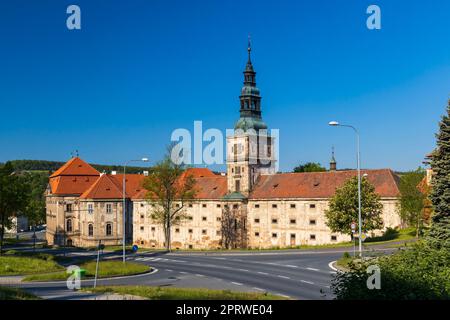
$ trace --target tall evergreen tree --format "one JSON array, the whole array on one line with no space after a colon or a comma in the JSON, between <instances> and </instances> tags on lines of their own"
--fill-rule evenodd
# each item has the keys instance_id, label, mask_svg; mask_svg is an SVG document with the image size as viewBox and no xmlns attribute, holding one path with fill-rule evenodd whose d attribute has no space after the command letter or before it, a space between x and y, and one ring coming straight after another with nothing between
<instances>
[{"instance_id":1,"label":"tall evergreen tree","mask_svg":"<svg viewBox=\"0 0 450 320\"><path fill-rule=\"evenodd\" d=\"M432 189L430 194L430 198L433 205L434 213L430 230L428 237L430 244L438 248L450 248L450 99L447 108L447 114L443 116L439 126L440 128L439 132L436 136L437 140L437 147L432 154L431 161L431 167L433 171L432 185Z\"/></svg>"}]
</instances>

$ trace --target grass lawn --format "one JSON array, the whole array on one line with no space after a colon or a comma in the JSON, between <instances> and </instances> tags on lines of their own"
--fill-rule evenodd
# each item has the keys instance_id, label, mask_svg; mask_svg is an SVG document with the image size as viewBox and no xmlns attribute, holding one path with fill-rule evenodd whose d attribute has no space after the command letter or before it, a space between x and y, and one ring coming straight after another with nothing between
<instances>
[{"instance_id":1,"label":"grass lawn","mask_svg":"<svg viewBox=\"0 0 450 320\"><path fill-rule=\"evenodd\" d=\"M151 287L147 286L109 286L103 287L102 286L95 288L84 288L83 290L98 293L110 293L127 294L144 297L153 300L285 300L285 298L265 293L257 293L237 292L226 290L217 290L186 288Z\"/></svg>"},{"instance_id":2,"label":"grass lawn","mask_svg":"<svg viewBox=\"0 0 450 320\"><path fill-rule=\"evenodd\" d=\"M99 270L98 277L103 278L138 274L150 271L152 269L148 266L144 265L135 263L127 262L125 264L121 261L100 261L99 266ZM25 277L22 281L44 281L65 280L70 276L64 271L60 271L62 272L40 274L36 274ZM93 278L95 275L96 261L91 261L79 265L79 267L86 270L85 278Z\"/></svg>"},{"instance_id":3,"label":"grass lawn","mask_svg":"<svg viewBox=\"0 0 450 320\"><path fill-rule=\"evenodd\" d=\"M0 300L40 300L40 298L32 294L26 292L22 290L15 288L4 287L0 287Z\"/></svg>"},{"instance_id":4,"label":"grass lawn","mask_svg":"<svg viewBox=\"0 0 450 320\"><path fill-rule=\"evenodd\" d=\"M65 269L57 263L51 259L45 259L36 257L16 256L10 256L6 255L4 256L0 256L0 275L4 276L7 275L22 275L39 273L48 272L53 272Z\"/></svg>"}]
</instances>

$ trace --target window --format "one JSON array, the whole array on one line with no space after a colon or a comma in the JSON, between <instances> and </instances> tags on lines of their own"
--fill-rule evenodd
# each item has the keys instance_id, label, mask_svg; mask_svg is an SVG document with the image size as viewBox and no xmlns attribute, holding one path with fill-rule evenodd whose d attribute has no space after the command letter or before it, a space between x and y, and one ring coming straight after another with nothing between
<instances>
[{"instance_id":1,"label":"window","mask_svg":"<svg viewBox=\"0 0 450 320\"><path fill-rule=\"evenodd\" d=\"M221 222L219 221L221 221L221 217L217 217L216 220L217 221Z\"/></svg>"},{"instance_id":2,"label":"window","mask_svg":"<svg viewBox=\"0 0 450 320\"><path fill-rule=\"evenodd\" d=\"M314 219L310 219L309 222L310 225L316 225L316 220Z\"/></svg>"},{"instance_id":3,"label":"window","mask_svg":"<svg viewBox=\"0 0 450 320\"><path fill-rule=\"evenodd\" d=\"M290 234L290 238L291 240L295 240L296 236L296 234L294 233L292 234Z\"/></svg>"},{"instance_id":4,"label":"window","mask_svg":"<svg viewBox=\"0 0 450 320\"><path fill-rule=\"evenodd\" d=\"M91 237L93 236L93 224L89 224L88 227L88 236Z\"/></svg>"},{"instance_id":5,"label":"window","mask_svg":"<svg viewBox=\"0 0 450 320\"><path fill-rule=\"evenodd\" d=\"M316 207L316 205L314 204L310 204L309 207L311 209L315 209Z\"/></svg>"},{"instance_id":6,"label":"window","mask_svg":"<svg viewBox=\"0 0 450 320\"><path fill-rule=\"evenodd\" d=\"M205 229L202 230L202 235L206 235L207 234L207 230Z\"/></svg>"},{"instance_id":7,"label":"window","mask_svg":"<svg viewBox=\"0 0 450 320\"><path fill-rule=\"evenodd\" d=\"M241 168L240 167L236 167L235 169L235 173L238 174L240 174Z\"/></svg>"},{"instance_id":8,"label":"window","mask_svg":"<svg viewBox=\"0 0 450 320\"><path fill-rule=\"evenodd\" d=\"M277 224L278 222L279 221L275 218L272 219L272 224Z\"/></svg>"},{"instance_id":9,"label":"window","mask_svg":"<svg viewBox=\"0 0 450 320\"><path fill-rule=\"evenodd\" d=\"M315 234L310 234L310 240L316 240L316 238Z\"/></svg>"},{"instance_id":10,"label":"window","mask_svg":"<svg viewBox=\"0 0 450 320\"><path fill-rule=\"evenodd\" d=\"M296 224L296 219L290 219L290 224Z\"/></svg>"},{"instance_id":11,"label":"window","mask_svg":"<svg viewBox=\"0 0 450 320\"><path fill-rule=\"evenodd\" d=\"M189 249L193 249L193 245L188 245L188 247Z\"/></svg>"},{"instance_id":12,"label":"window","mask_svg":"<svg viewBox=\"0 0 450 320\"><path fill-rule=\"evenodd\" d=\"M255 232L254 236L255 234L255 237L259 237L259 232Z\"/></svg>"},{"instance_id":13,"label":"window","mask_svg":"<svg viewBox=\"0 0 450 320\"><path fill-rule=\"evenodd\" d=\"M236 192L240 192L240 180L236 180L235 183L235 190Z\"/></svg>"},{"instance_id":14,"label":"window","mask_svg":"<svg viewBox=\"0 0 450 320\"><path fill-rule=\"evenodd\" d=\"M72 232L72 220L70 219L69 218L66 222L66 231L68 232Z\"/></svg>"},{"instance_id":15,"label":"window","mask_svg":"<svg viewBox=\"0 0 450 320\"><path fill-rule=\"evenodd\" d=\"M141 219L144 219L144 215L142 213L140 216Z\"/></svg>"},{"instance_id":16,"label":"window","mask_svg":"<svg viewBox=\"0 0 450 320\"><path fill-rule=\"evenodd\" d=\"M112 206L109 202L107 205L106 203L106 213L112 213Z\"/></svg>"},{"instance_id":17,"label":"window","mask_svg":"<svg viewBox=\"0 0 450 320\"><path fill-rule=\"evenodd\" d=\"M155 232L153 231L155 231L155 227L151 227L151 231Z\"/></svg>"},{"instance_id":18,"label":"window","mask_svg":"<svg viewBox=\"0 0 450 320\"><path fill-rule=\"evenodd\" d=\"M111 236L112 234L112 225L111 223L107 223L106 226L106 236Z\"/></svg>"},{"instance_id":19,"label":"window","mask_svg":"<svg viewBox=\"0 0 450 320\"><path fill-rule=\"evenodd\" d=\"M202 207L205 208L208 206L206 204L202 204Z\"/></svg>"},{"instance_id":20,"label":"window","mask_svg":"<svg viewBox=\"0 0 450 320\"><path fill-rule=\"evenodd\" d=\"M277 204L272 204L272 208L277 208Z\"/></svg>"},{"instance_id":21,"label":"window","mask_svg":"<svg viewBox=\"0 0 450 320\"><path fill-rule=\"evenodd\" d=\"M93 213L93 204L88 204L88 213L91 214Z\"/></svg>"},{"instance_id":22,"label":"window","mask_svg":"<svg viewBox=\"0 0 450 320\"><path fill-rule=\"evenodd\" d=\"M144 231L144 226L141 226L140 229L142 231Z\"/></svg>"},{"instance_id":23,"label":"window","mask_svg":"<svg viewBox=\"0 0 450 320\"><path fill-rule=\"evenodd\" d=\"M272 233L272 238L277 238L277 233Z\"/></svg>"},{"instance_id":24,"label":"window","mask_svg":"<svg viewBox=\"0 0 450 320\"><path fill-rule=\"evenodd\" d=\"M259 208L261 206L259 204L255 204L254 206L255 208Z\"/></svg>"},{"instance_id":25,"label":"window","mask_svg":"<svg viewBox=\"0 0 450 320\"><path fill-rule=\"evenodd\" d=\"M220 208L221 206L221 204L217 204L217 208Z\"/></svg>"},{"instance_id":26,"label":"window","mask_svg":"<svg viewBox=\"0 0 450 320\"><path fill-rule=\"evenodd\" d=\"M296 204L290 204L290 208L292 209L296 208Z\"/></svg>"},{"instance_id":27,"label":"window","mask_svg":"<svg viewBox=\"0 0 450 320\"><path fill-rule=\"evenodd\" d=\"M193 229L188 229L188 233L192 234L193 233Z\"/></svg>"},{"instance_id":28,"label":"window","mask_svg":"<svg viewBox=\"0 0 450 320\"><path fill-rule=\"evenodd\" d=\"M177 203L175 206L177 208L181 207L179 206L181 205Z\"/></svg>"},{"instance_id":29,"label":"window","mask_svg":"<svg viewBox=\"0 0 450 320\"><path fill-rule=\"evenodd\" d=\"M217 230L216 233L217 236L220 236L221 234L221 230Z\"/></svg>"},{"instance_id":30,"label":"window","mask_svg":"<svg viewBox=\"0 0 450 320\"><path fill-rule=\"evenodd\" d=\"M203 216L202 219L202 221L207 221L207 217Z\"/></svg>"},{"instance_id":31,"label":"window","mask_svg":"<svg viewBox=\"0 0 450 320\"><path fill-rule=\"evenodd\" d=\"M144 203L141 203L140 206L143 207L144 207Z\"/></svg>"},{"instance_id":32,"label":"window","mask_svg":"<svg viewBox=\"0 0 450 320\"><path fill-rule=\"evenodd\" d=\"M331 237L331 241L337 241L337 236L336 235L332 235Z\"/></svg>"},{"instance_id":33,"label":"window","mask_svg":"<svg viewBox=\"0 0 450 320\"><path fill-rule=\"evenodd\" d=\"M238 209L239 208L238 204L234 204L233 207L233 209Z\"/></svg>"},{"instance_id":34,"label":"window","mask_svg":"<svg viewBox=\"0 0 450 320\"><path fill-rule=\"evenodd\" d=\"M177 227L175 230L176 233L179 233L180 231L179 227L178 229Z\"/></svg>"},{"instance_id":35,"label":"window","mask_svg":"<svg viewBox=\"0 0 450 320\"><path fill-rule=\"evenodd\" d=\"M256 223L260 223L260 219L259 218L255 218L254 221Z\"/></svg>"},{"instance_id":36,"label":"window","mask_svg":"<svg viewBox=\"0 0 450 320\"><path fill-rule=\"evenodd\" d=\"M193 207L192 203L189 203L188 207L192 208Z\"/></svg>"},{"instance_id":37,"label":"window","mask_svg":"<svg viewBox=\"0 0 450 320\"><path fill-rule=\"evenodd\" d=\"M68 212L72 212L72 204L67 204L66 207L66 211Z\"/></svg>"},{"instance_id":38,"label":"window","mask_svg":"<svg viewBox=\"0 0 450 320\"><path fill-rule=\"evenodd\" d=\"M193 220L193 217L192 216L188 216L188 220Z\"/></svg>"}]
</instances>

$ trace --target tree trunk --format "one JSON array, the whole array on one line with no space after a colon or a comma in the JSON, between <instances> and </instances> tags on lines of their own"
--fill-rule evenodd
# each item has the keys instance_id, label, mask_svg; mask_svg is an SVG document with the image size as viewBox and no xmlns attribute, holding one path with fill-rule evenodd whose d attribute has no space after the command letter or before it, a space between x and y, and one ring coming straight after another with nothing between
<instances>
[{"instance_id":1,"label":"tree trunk","mask_svg":"<svg viewBox=\"0 0 450 320\"><path fill-rule=\"evenodd\" d=\"M35 252L36 246L36 237L35 224L33 224L33 252Z\"/></svg>"}]
</instances>

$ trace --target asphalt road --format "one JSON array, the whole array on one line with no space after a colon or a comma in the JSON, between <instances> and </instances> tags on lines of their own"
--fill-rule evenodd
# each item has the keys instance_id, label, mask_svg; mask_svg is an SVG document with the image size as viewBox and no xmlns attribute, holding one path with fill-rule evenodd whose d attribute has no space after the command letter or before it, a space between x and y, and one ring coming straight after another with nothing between
<instances>
[{"instance_id":1,"label":"asphalt road","mask_svg":"<svg viewBox=\"0 0 450 320\"><path fill-rule=\"evenodd\" d=\"M127 260L148 265L157 269L155 273L110 279L99 279L97 285L140 285L197 288L224 289L239 291L267 292L295 299L312 299L316 300L333 299L333 295L330 289L331 281L335 272L329 267L330 262L339 259L345 251L349 251L349 247L338 249L308 250L285 250L257 252L190 252L186 253L180 252L168 253L156 252L137 254L129 254ZM93 299L95 295L68 290L65 281L39 283L22 283L18 285L37 295L49 299ZM76 256L95 257L96 251L73 250L67 255ZM102 259L121 259L120 253L104 253ZM387 253L393 250L375 246L370 250L380 250ZM82 286L93 286L93 280L84 280Z\"/></svg>"}]
</instances>

